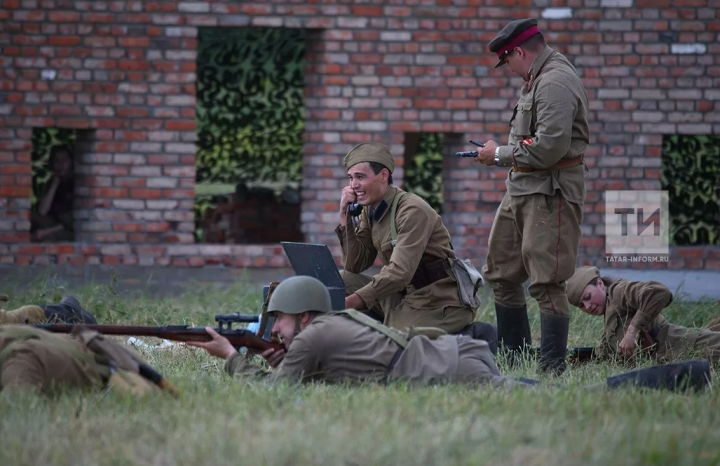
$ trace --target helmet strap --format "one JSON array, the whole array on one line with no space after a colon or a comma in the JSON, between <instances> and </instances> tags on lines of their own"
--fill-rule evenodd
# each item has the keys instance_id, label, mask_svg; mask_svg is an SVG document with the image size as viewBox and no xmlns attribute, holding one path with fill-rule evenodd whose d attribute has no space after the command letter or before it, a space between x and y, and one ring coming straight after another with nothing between
<instances>
[{"instance_id":1,"label":"helmet strap","mask_svg":"<svg viewBox=\"0 0 720 466\"><path fill-rule=\"evenodd\" d=\"M300 333L301 329L301 316L300 314L296 314L295 319L295 327L294 336L296 336Z\"/></svg>"}]
</instances>

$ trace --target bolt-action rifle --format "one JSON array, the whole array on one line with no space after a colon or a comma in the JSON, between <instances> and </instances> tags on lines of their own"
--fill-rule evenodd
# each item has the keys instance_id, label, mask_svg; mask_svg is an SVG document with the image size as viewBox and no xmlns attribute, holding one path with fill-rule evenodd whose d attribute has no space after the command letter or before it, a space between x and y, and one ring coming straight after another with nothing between
<instances>
[{"instance_id":1,"label":"bolt-action rifle","mask_svg":"<svg viewBox=\"0 0 720 466\"><path fill-rule=\"evenodd\" d=\"M204 327L190 327L186 325L148 326L122 325L84 324L39 324L34 327L56 333L72 333L74 329L79 327L100 332L105 335L147 336L182 342L195 341L208 341L212 339ZM214 317L219 326L213 330L227 339L236 349L245 348L258 352L263 352L271 348L278 350L284 349L283 345L279 342L264 338L246 329L233 329L232 324L236 322L257 322L259 316L251 315L232 314L228 315L218 315Z\"/></svg>"}]
</instances>

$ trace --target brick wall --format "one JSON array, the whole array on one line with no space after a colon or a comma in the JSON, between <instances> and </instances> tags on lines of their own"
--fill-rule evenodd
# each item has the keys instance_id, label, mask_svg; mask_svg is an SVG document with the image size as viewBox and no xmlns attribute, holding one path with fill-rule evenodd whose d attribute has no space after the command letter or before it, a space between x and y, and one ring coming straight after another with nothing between
<instances>
[{"instance_id":1,"label":"brick wall","mask_svg":"<svg viewBox=\"0 0 720 466\"><path fill-rule=\"evenodd\" d=\"M302 226L306 241L326 243L338 251L335 233L338 193L343 182L342 156L356 143L371 139L388 144L402 165L404 132L448 132L448 151L470 148L462 142L469 138L507 140L507 123L521 82L506 70L493 70L495 58L487 52L486 44L509 19L537 16L552 46L568 55L583 77L591 100L592 144L586 156L590 167L581 262L603 260L602 191L606 189L660 189L661 143L663 134L720 133L720 0L446 0L301 3L297 2L0 0L0 262L7 264L81 263L285 265L278 246L213 246L192 244L195 122L195 65L198 27L286 27L311 29L306 68L306 120ZM44 126L82 129L84 134L77 220L81 226L78 243L54 245L29 244L31 128ZM445 167L445 219L462 254L483 262L490 224L504 189L505 170L484 168L448 157ZM716 246L674 249L669 268L720 268L720 252ZM401 166L395 180L402 183Z\"/></svg>"}]
</instances>

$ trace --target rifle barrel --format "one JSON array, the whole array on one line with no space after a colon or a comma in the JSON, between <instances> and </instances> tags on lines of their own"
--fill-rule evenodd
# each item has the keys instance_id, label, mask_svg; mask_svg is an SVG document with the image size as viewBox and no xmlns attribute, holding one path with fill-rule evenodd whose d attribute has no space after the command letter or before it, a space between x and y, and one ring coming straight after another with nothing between
<instances>
[{"instance_id":1,"label":"rifle barrel","mask_svg":"<svg viewBox=\"0 0 720 466\"><path fill-rule=\"evenodd\" d=\"M208 341L213 338L207 332L204 327L189 327L185 325L153 326L137 326L90 324L75 325L71 324L39 324L34 327L56 333L71 333L77 326L90 330L94 330L102 334L113 335L150 336L175 341L185 342L190 341ZM227 339L235 348L246 347L254 350L263 351L271 348L278 349L284 348L280 343L272 342L264 339L245 329L239 329L229 330L216 328L215 331Z\"/></svg>"}]
</instances>

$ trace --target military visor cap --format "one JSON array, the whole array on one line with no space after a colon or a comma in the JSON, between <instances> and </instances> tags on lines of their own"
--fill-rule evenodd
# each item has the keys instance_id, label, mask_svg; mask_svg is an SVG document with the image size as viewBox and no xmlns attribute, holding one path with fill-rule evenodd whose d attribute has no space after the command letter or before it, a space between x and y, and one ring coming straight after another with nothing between
<instances>
[{"instance_id":1,"label":"military visor cap","mask_svg":"<svg viewBox=\"0 0 720 466\"><path fill-rule=\"evenodd\" d=\"M536 19L522 19L511 22L503 28L489 44L490 51L497 54L499 61L494 68L497 68L505 64L506 57L511 53L513 49L537 34L541 33Z\"/></svg>"}]
</instances>

